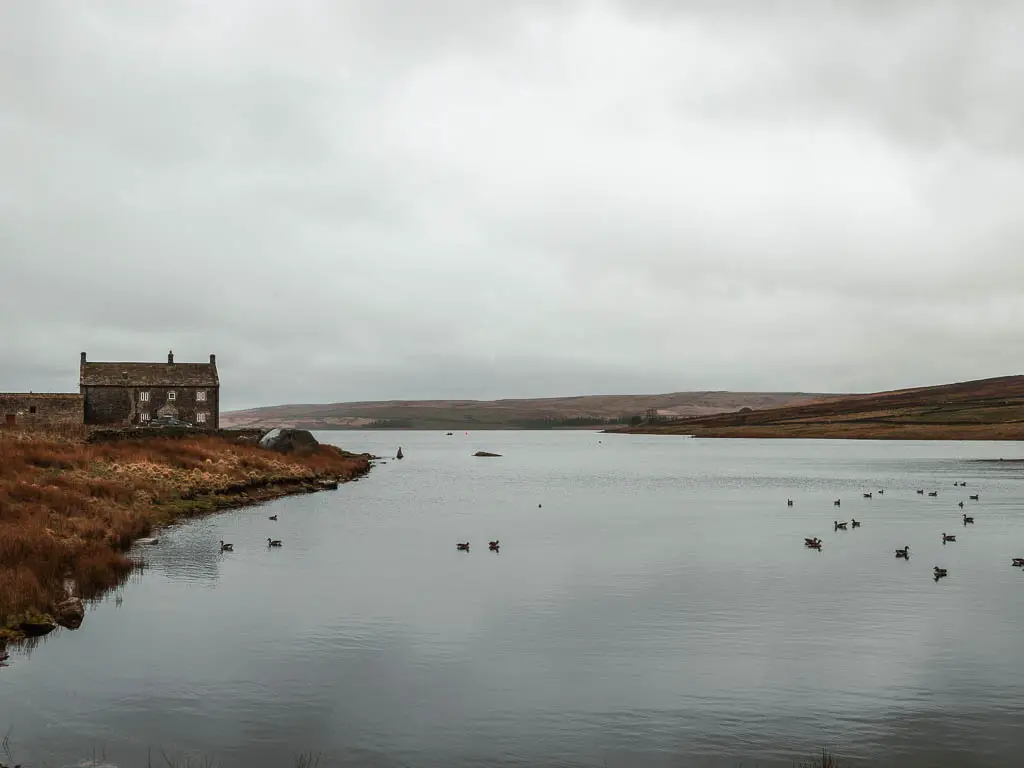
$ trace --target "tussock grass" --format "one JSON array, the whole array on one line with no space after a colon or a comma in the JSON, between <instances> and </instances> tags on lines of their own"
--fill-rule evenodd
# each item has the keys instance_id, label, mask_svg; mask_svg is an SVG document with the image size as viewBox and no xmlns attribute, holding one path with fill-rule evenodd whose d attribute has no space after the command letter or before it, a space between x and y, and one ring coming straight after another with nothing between
<instances>
[{"instance_id":1,"label":"tussock grass","mask_svg":"<svg viewBox=\"0 0 1024 768\"><path fill-rule=\"evenodd\" d=\"M820 757L816 757L808 762L799 763L799 768L840 768L840 764L834 755L827 750L823 748Z\"/></svg>"},{"instance_id":2,"label":"tussock grass","mask_svg":"<svg viewBox=\"0 0 1024 768\"><path fill-rule=\"evenodd\" d=\"M220 437L157 438L96 444L50 437L25 436L0 440L0 635L16 636L14 630L26 614L44 614L70 591L86 600L122 583L136 564L125 553L136 538L149 535L154 527L185 517L278 496L298 485L324 479L348 480L369 470L368 460L326 445L311 453L281 454Z\"/></svg>"}]
</instances>

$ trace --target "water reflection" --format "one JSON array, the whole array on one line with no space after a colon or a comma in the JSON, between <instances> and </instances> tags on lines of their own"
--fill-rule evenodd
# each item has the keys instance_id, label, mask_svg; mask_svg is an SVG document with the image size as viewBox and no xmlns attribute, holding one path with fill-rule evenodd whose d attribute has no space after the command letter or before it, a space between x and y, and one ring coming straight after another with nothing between
<instances>
[{"instance_id":1,"label":"water reflection","mask_svg":"<svg viewBox=\"0 0 1024 768\"><path fill-rule=\"evenodd\" d=\"M51 636L30 661L3 670L1 693L20 704L10 717L19 744L36 762L73 763L98 743L118 765L145 764L148 753L215 758L226 766L288 766L299 751L323 751L322 765L738 765L788 765L829 745L850 765L1017 765L1013 729L1024 713L1021 578L1007 551L1024 534L1018 474L963 460L1008 446L615 439L596 447L591 434L500 433L483 437L402 435L405 459L376 468L366 480L331 493L301 496L176 527L145 553L149 568L122 589L96 605L78 632ZM944 547L938 534L961 519L952 479L981 494L974 527L958 527L958 543ZM395 435L336 436L350 447L388 455ZM842 495L844 520L854 515L863 527L835 533L833 499ZM482 463L470 454L497 448L504 458ZM805 550L807 535L825 540L821 553ZM911 544L909 562L894 559L894 547ZM915 494L924 485L943 490L934 499ZM949 576L935 583L933 566L949 567ZM266 548L267 535L284 540L281 550ZM470 539L470 553L455 552L454 542ZM235 543L234 553L220 553L219 539ZM885 495L864 499L861 492L885 487ZM500 557L484 545L500 538Z\"/></svg>"},{"instance_id":2,"label":"water reflection","mask_svg":"<svg viewBox=\"0 0 1024 768\"><path fill-rule=\"evenodd\" d=\"M141 558L147 568L160 572L166 579L213 587L218 580L221 563L225 553L220 552L218 540L209 538L216 535L216 525L208 518L168 528L159 534L159 544L152 546L134 547L132 555Z\"/></svg>"}]
</instances>

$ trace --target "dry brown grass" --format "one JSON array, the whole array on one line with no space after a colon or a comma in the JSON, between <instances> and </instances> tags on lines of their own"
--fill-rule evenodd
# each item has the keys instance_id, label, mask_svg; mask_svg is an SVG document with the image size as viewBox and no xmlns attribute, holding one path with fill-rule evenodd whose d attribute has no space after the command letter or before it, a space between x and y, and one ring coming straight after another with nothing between
<instances>
[{"instance_id":1,"label":"dry brown grass","mask_svg":"<svg viewBox=\"0 0 1024 768\"><path fill-rule=\"evenodd\" d=\"M1011 376L932 387L829 399L808 404L648 424L620 431L668 434L690 434L698 437L773 438L911 439L970 440L1024 440L1024 376Z\"/></svg>"},{"instance_id":2,"label":"dry brown grass","mask_svg":"<svg viewBox=\"0 0 1024 768\"><path fill-rule=\"evenodd\" d=\"M66 595L69 584L74 595L89 599L122 582L135 564L124 554L134 540L151 532L153 527L187 516L280 495L301 485L325 478L346 480L368 471L368 458L345 453L331 446L322 446L314 453L284 455L218 437L160 438L93 445L57 438L7 435L0 443L0 632L17 624L26 613L43 613Z\"/></svg>"},{"instance_id":3,"label":"dry brown grass","mask_svg":"<svg viewBox=\"0 0 1024 768\"><path fill-rule=\"evenodd\" d=\"M374 420L396 420L413 429L481 429L522 428L523 422L546 419L599 418L619 418L642 414L649 408L666 409L680 416L697 416L738 410L744 407L759 409L816 401L825 395L811 393L709 392L704 391L643 395L591 395L529 399L508 399L492 401L389 401L311 405L282 405L221 414L221 426L299 426L310 429L362 428Z\"/></svg>"}]
</instances>

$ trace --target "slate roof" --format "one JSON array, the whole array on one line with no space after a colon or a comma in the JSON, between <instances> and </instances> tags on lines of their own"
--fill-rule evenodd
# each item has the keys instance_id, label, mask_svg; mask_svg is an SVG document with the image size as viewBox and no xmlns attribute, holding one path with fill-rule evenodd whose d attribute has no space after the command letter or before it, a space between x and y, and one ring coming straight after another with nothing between
<instances>
[{"instance_id":1,"label":"slate roof","mask_svg":"<svg viewBox=\"0 0 1024 768\"><path fill-rule=\"evenodd\" d=\"M114 362L86 362L81 366L80 381L81 386L124 386L137 387L142 386L165 387L214 387L219 385L219 379L215 363L136 363Z\"/></svg>"}]
</instances>

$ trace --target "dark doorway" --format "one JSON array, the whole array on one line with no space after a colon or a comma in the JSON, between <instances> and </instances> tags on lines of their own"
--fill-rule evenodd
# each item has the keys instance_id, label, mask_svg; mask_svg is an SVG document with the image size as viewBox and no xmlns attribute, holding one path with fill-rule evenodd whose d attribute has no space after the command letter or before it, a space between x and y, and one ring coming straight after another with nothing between
<instances>
[{"instance_id":1,"label":"dark doorway","mask_svg":"<svg viewBox=\"0 0 1024 768\"><path fill-rule=\"evenodd\" d=\"M5 424L8 426L14 426L16 423L16 414L5 414Z\"/></svg>"}]
</instances>

